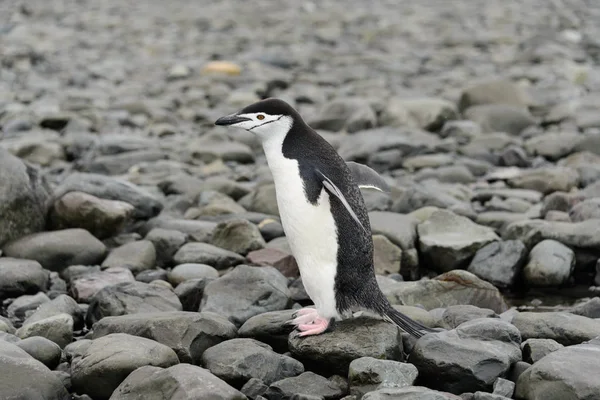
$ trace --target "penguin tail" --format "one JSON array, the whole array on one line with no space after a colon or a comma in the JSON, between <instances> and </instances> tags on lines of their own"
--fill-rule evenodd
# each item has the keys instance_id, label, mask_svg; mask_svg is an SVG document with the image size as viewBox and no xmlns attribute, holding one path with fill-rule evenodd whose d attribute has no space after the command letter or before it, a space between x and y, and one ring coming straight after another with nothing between
<instances>
[{"instance_id":1,"label":"penguin tail","mask_svg":"<svg viewBox=\"0 0 600 400\"><path fill-rule=\"evenodd\" d=\"M423 325L400 312L391 306L386 308L383 316L411 335L417 338L421 337L428 333L437 332L437 331Z\"/></svg>"}]
</instances>

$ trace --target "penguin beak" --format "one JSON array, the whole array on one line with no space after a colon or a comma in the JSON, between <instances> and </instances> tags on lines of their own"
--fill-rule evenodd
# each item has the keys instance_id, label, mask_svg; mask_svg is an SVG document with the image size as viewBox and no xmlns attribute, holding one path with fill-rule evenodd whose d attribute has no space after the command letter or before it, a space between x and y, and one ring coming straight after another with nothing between
<instances>
[{"instance_id":1,"label":"penguin beak","mask_svg":"<svg viewBox=\"0 0 600 400\"><path fill-rule=\"evenodd\" d=\"M226 126L230 125L234 125L238 123L251 120L250 118L242 117L235 114L231 114L233 115L224 116L220 118L215 121L215 125Z\"/></svg>"}]
</instances>

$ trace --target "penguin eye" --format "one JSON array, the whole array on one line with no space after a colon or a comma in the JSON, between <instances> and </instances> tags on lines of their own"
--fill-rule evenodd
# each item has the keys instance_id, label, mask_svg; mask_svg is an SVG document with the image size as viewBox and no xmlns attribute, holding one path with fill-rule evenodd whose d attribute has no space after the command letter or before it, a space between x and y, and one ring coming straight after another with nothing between
<instances>
[{"instance_id":1,"label":"penguin eye","mask_svg":"<svg viewBox=\"0 0 600 400\"><path fill-rule=\"evenodd\" d=\"M260 114L258 116L257 114L257 118L258 120L262 120L266 117L264 115Z\"/></svg>"}]
</instances>

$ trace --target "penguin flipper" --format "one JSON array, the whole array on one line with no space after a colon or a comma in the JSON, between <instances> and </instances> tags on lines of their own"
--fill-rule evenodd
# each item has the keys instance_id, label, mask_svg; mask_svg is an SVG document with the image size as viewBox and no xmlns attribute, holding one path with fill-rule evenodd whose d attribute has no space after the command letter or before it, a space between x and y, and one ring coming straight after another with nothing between
<instances>
[{"instance_id":1,"label":"penguin flipper","mask_svg":"<svg viewBox=\"0 0 600 400\"><path fill-rule=\"evenodd\" d=\"M316 172L321 177L323 185L328 192L338 198L347 210L351 216L362 228L366 233L366 230L351 207L343 194L339 189L327 176L317 169Z\"/></svg>"},{"instance_id":2,"label":"penguin flipper","mask_svg":"<svg viewBox=\"0 0 600 400\"><path fill-rule=\"evenodd\" d=\"M356 184L361 188L369 188L378 190L387 193L389 193L391 190L389 186L383 178L375 171L369 167L365 165L350 161L349 160L346 164L350 170Z\"/></svg>"}]
</instances>

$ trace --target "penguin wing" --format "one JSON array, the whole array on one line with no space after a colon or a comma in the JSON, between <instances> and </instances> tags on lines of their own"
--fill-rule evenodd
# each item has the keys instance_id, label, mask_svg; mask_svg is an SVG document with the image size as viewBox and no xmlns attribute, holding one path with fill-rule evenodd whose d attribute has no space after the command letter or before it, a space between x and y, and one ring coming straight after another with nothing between
<instances>
[{"instance_id":1,"label":"penguin wing","mask_svg":"<svg viewBox=\"0 0 600 400\"><path fill-rule=\"evenodd\" d=\"M342 192L339 189L333 182L332 180L327 177L324 173L317 169L316 172L322 180L323 185L328 192L338 198L347 210L353 219L366 231L366 230L349 204Z\"/></svg>"},{"instance_id":2,"label":"penguin wing","mask_svg":"<svg viewBox=\"0 0 600 400\"><path fill-rule=\"evenodd\" d=\"M369 188L378 190L387 193L389 193L391 190L389 186L383 178L375 171L369 167L365 165L350 161L346 163L353 177L356 184L361 188Z\"/></svg>"}]
</instances>

